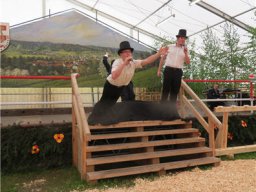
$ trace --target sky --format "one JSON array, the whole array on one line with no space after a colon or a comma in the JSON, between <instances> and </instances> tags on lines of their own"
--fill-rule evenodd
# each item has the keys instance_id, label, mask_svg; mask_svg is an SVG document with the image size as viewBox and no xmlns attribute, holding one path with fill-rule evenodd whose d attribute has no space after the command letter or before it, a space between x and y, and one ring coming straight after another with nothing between
<instances>
[{"instance_id":1,"label":"sky","mask_svg":"<svg viewBox=\"0 0 256 192\"><path fill-rule=\"evenodd\" d=\"M95 11L91 11L74 4L73 2L76 1L83 3L128 23L138 27L156 35L170 39L175 37L179 29L184 28L188 30L188 35L192 35L190 39L196 41L199 45L202 41L201 37L202 33L197 33L200 31L224 20L223 19L205 10L197 5L189 5L189 0L172 0L161 9L157 10L162 5L168 1L166 0L99 0L0 0L0 22L8 22L12 26L38 18L45 14L47 15L73 8L77 9L95 18ZM256 27L256 21L253 19L256 5L256 0L205 0L203 1L223 11L231 16L234 16L254 8L254 11L250 11L236 18L248 25ZM139 38L152 46L155 42L151 39L139 33L135 30L131 30L128 28L114 22L110 19L103 17L98 14L98 18L108 24L120 30ZM241 45L248 40L248 33L242 29L236 28L242 40ZM223 33L222 25L213 28L214 32L221 37ZM147 16L155 12L151 17ZM42 9L44 1L44 5L45 9Z\"/></svg>"}]
</instances>

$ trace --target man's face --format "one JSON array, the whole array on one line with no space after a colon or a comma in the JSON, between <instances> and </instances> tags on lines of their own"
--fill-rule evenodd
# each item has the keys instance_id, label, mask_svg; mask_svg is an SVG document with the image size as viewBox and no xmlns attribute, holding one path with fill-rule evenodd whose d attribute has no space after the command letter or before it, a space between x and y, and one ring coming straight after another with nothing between
<instances>
[{"instance_id":1,"label":"man's face","mask_svg":"<svg viewBox=\"0 0 256 192\"><path fill-rule=\"evenodd\" d=\"M132 51L129 49L125 50L124 50L120 53L120 57L123 59L128 58L126 57L132 56Z\"/></svg>"},{"instance_id":2,"label":"man's face","mask_svg":"<svg viewBox=\"0 0 256 192\"><path fill-rule=\"evenodd\" d=\"M214 86L215 91L216 90L220 87L216 84Z\"/></svg>"},{"instance_id":3,"label":"man's face","mask_svg":"<svg viewBox=\"0 0 256 192\"><path fill-rule=\"evenodd\" d=\"M186 40L186 38L184 37L179 37L178 36L177 41L179 45L184 45Z\"/></svg>"}]
</instances>

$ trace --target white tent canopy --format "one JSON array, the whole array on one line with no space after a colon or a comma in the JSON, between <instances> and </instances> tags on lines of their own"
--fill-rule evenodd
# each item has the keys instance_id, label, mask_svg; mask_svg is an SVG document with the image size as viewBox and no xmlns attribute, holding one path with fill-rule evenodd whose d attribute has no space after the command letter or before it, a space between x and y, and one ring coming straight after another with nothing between
<instances>
[{"instance_id":1,"label":"white tent canopy","mask_svg":"<svg viewBox=\"0 0 256 192\"><path fill-rule=\"evenodd\" d=\"M191 41L195 40L196 44L200 46L202 32L211 27L220 38L223 34L223 25L225 21L234 23L240 36L241 42L241 47L248 40L247 36L249 35L248 28L256 26L256 18L255 14L256 8L256 0L208 0L200 1L192 5L190 0L102 0L43 0L39 1L29 0L0 0L1 10L1 22L9 22L11 26L37 18L65 10L74 8L123 32L153 47L158 37L170 39L174 39L179 29L183 28L187 30L187 34Z\"/></svg>"}]
</instances>

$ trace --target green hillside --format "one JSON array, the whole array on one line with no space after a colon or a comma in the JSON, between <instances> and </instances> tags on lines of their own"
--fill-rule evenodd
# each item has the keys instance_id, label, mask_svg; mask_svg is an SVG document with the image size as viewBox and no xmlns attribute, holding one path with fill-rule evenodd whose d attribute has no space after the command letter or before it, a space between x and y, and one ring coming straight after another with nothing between
<instances>
[{"instance_id":1,"label":"green hillside","mask_svg":"<svg viewBox=\"0 0 256 192\"><path fill-rule=\"evenodd\" d=\"M155 90L160 90L162 85L161 82L161 78L157 76L157 67L153 66L155 67L151 67L142 71L138 71L135 75L133 79L134 85L136 87L145 87L150 90L154 91Z\"/></svg>"},{"instance_id":2,"label":"green hillside","mask_svg":"<svg viewBox=\"0 0 256 192\"><path fill-rule=\"evenodd\" d=\"M67 80L31 80L23 79L25 80L15 79L7 80L2 78L1 83L1 87L69 87L71 86L71 82ZM150 89L151 90L159 89L161 87L160 78L156 76L156 71L157 71L156 67L152 67L144 70L137 71L133 79L134 85L136 87L146 87ZM94 74L89 76L81 75L78 79L77 78L79 87L102 87L104 84L105 80L106 79L97 74Z\"/></svg>"},{"instance_id":3,"label":"green hillside","mask_svg":"<svg viewBox=\"0 0 256 192\"><path fill-rule=\"evenodd\" d=\"M107 50L111 56L111 60L118 57L115 48L108 48L89 46L85 46L70 44L60 44L45 42L12 41L8 49L2 54L1 61L1 75L14 76L69 76L72 70L74 72L72 68L74 64L78 66L78 71L80 75L78 79L78 83L80 87L101 87L104 85L106 73L105 69L102 63L102 57ZM1 87L70 87L71 85L70 81L58 80L50 80L8 79L1 79ZM159 86L160 81L156 76L156 69L149 66L136 72L134 80L135 86L152 88ZM134 51L134 58L145 58L151 53L138 51Z\"/></svg>"}]
</instances>

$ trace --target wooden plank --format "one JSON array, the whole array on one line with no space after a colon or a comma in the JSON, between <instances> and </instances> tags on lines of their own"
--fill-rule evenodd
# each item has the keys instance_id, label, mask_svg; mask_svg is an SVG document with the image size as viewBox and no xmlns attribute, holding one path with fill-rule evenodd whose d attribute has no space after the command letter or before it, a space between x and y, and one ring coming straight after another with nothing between
<instances>
[{"instance_id":1,"label":"wooden plank","mask_svg":"<svg viewBox=\"0 0 256 192\"><path fill-rule=\"evenodd\" d=\"M77 127L79 134L77 135L80 139L82 142L83 137L83 133L82 122L81 115L80 117L79 112L75 96L73 95L72 94L72 99L74 102L72 104L74 110L75 118L76 116Z\"/></svg>"},{"instance_id":2,"label":"wooden plank","mask_svg":"<svg viewBox=\"0 0 256 192\"><path fill-rule=\"evenodd\" d=\"M209 133L208 126L208 124L202 116L195 108L188 100L184 95L183 97L183 101L190 109L191 110L198 120L208 133Z\"/></svg>"},{"instance_id":3,"label":"wooden plank","mask_svg":"<svg viewBox=\"0 0 256 192\"><path fill-rule=\"evenodd\" d=\"M92 140L109 139L123 138L136 137L148 136L165 135L177 134L188 133L198 133L198 129L192 128L187 128L185 129L173 129L167 130L149 131L137 132L119 133L104 134L96 135L91 135L90 138Z\"/></svg>"},{"instance_id":4,"label":"wooden plank","mask_svg":"<svg viewBox=\"0 0 256 192\"><path fill-rule=\"evenodd\" d=\"M213 154L215 153L215 142L214 135L215 137L214 131L215 127L213 126L215 126L212 120L213 119L209 119L209 146L212 150Z\"/></svg>"},{"instance_id":5,"label":"wooden plank","mask_svg":"<svg viewBox=\"0 0 256 192\"><path fill-rule=\"evenodd\" d=\"M158 164L148 165L125 168L116 169L100 171L87 173L87 175L89 180L95 180L109 178L123 176L139 174L153 172L159 172L163 170L168 170L181 168L198 166L199 165L213 164L214 163L220 162L220 159L213 157L206 157L202 158L173 162L164 163Z\"/></svg>"},{"instance_id":6,"label":"wooden plank","mask_svg":"<svg viewBox=\"0 0 256 192\"><path fill-rule=\"evenodd\" d=\"M87 137L84 133L82 143L81 149L82 148L81 152L82 152L81 156L82 155L81 159L82 157L82 167L81 178L85 180L86 179L87 167L86 163L87 157L87 148L88 144Z\"/></svg>"},{"instance_id":7,"label":"wooden plank","mask_svg":"<svg viewBox=\"0 0 256 192\"><path fill-rule=\"evenodd\" d=\"M168 157L184 155L192 154L205 153L211 152L211 149L207 147L200 147L196 148L179 149L163 151L147 152L133 154L123 155L119 155L107 157L89 158L87 160L87 165L95 165L120 162L128 161L132 161L145 159L149 159L163 157Z\"/></svg>"},{"instance_id":8,"label":"wooden plank","mask_svg":"<svg viewBox=\"0 0 256 192\"><path fill-rule=\"evenodd\" d=\"M133 121L121 122L116 124L108 125L90 125L90 130L102 129L115 128L127 128L131 127L154 126L172 125L186 124L186 122L179 119L171 121L152 120L154 121Z\"/></svg>"},{"instance_id":9,"label":"wooden plank","mask_svg":"<svg viewBox=\"0 0 256 192\"><path fill-rule=\"evenodd\" d=\"M214 124L216 124L219 129L223 128L222 127L222 125L218 118L214 115L214 114L205 104L194 92L187 84L183 79L181 85L183 87L184 91L190 95L195 101L195 102L204 112L205 114L206 112L207 117L211 118ZM183 98L186 98L187 99L184 94Z\"/></svg>"},{"instance_id":10,"label":"wooden plank","mask_svg":"<svg viewBox=\"0 0 256 192\"><path fill-rule=\"evenodd\" d=\"M179 101L180 115L182 118L185 118L186 111L185 110L185 105L183 97L183 95L185 95L184 90L181 85L179 92L178 97L179 95L178 99L179 97L178 103Z\"/></svg>"},{"instance_id":11,"label":"wooden plank","mask_svg":"<svg viewBox=\"0 0 256 192\"><path fill-rule=\"evenodd\" d=\"M245 153L250 152L256 152L256 144L252 145L241 146L235 147L229 147L225 149L216 149L216 156L228 155L233 154Z\"/></svg>"},{"instance_id":12,"label":"wooden plank","mask_svg":"<svg viewBox=\"0 0 256 192\"><path fill-rule=\"evenodd\" d=\"M78 113L75 114L77 115L76 117L80 116L81 120L81 123L83 134L90 136L90 131L89 126L87 120L86 113L85 115L84 107L82 102L81 95L80 95L76 79L76 75L74 74L71 75L72 89L72 96L76 98L73 100L77 107Z\"/></svg>"},{"instance_id":13,"label":"wooden plank","mask_svg":"<svg viewBox=\"0 0 256 192\"><path fill-rule=\"evenodd\" d=\"M222 122L223 126L223 135L221 148L227 148L227 144L228 130L228 122L229 116L228 112L224 112L223 115L223 124Z\"/></svg>"},{"instance_id":14,"label":"wooden plank","mask_svg":"<svg viewBox=\"0 0 256 192\"><path fill-rule=\"evenodd\" d=\"M112 150L127 149L140 148L152 146L156 146L173 145L179 144L192 143L203 142L206 140L203 138L198 137L196 138L190 138L174 139L158 141L142 142L138 142L119 144L100 145L96 146L88 146L87 148L87 152L107 151Z\"/></svg>"},{"instance_id":15,"label":"wooden plank","mask_svg":"<svg viewBox=\"0 0 256 192\"><path fill-rule=\"evenodd\" d=\"M76 122L77 123L75 116L74 107L72 104L72 153L73 165L76 167L78 167L78 151L77 147L78 149L77 132ZM73 100L73 97L72 98Z\"/></svg>"},{"instance_id":16,"label":"wooden plank","mask_svg":"<svg viewBox=\"0 0 256 192\"><path fill-rule=\"evenodd\" d=\"M215 110L213 111L218 112L234 112L249 111L256 111L256 106L252 106L246 105L244 106L221 106L215 107Z\"/></svg>"}]
</instances>

